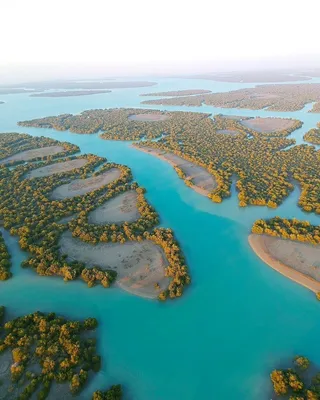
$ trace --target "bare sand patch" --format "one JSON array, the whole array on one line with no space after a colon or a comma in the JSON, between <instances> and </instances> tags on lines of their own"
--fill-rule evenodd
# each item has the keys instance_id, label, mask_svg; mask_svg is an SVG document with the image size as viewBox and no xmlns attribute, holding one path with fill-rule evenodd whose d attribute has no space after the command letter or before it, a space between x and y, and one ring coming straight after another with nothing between
<instances>
[{"instance_id":1,"label":"bare sand patch","mask_svg":"<svg viewBox=\"0 0 320 400\"><path fill-rule=\"evenodd\" d=\"M239 133L239 132L235 130L221 129L219 130L217 130L216 133L221 134L232 135L230 136L238 135Z\"/></svg>"},{"instance_id":2,"label":"bare sand patch","mask_svg":"<svg viewBox=\"0 0 320 400\"><path fill-rule=\"evenodd\" d=\"M111 168L111 169L99 175L90 177L85 179L77 179L67 184L62 185L54 189L52 193L51 198L55 200L60 200L74 197L79 195L83 195L91 191L93 191L119 178L122 172L117 168Z\"/></svg>"},{"instance_id":3,"label":"bare sand patch","mask_svg":"<svg viewBox=\"0 0 320 400\"><path fill-rule=\"evenodd\" d=\"M43 157L56 154L64 151L64 148L61 146L48 146L46 147L38 148L24 151L11 156L4 159L0 161L1 164L5 164L10 162L13 161L27 161L35 158L42 157Z\"/></svg>"},{"instance_id":4,"label":"bare sand patch","mask_svg":"<svg viewBox=\"0 0 320 400\"><path fill-rule=\"evenodd\" d=\"M241 121L241 124L246 127L261 133L268 133L280 131L290 129L296 122L290 119L278 118L261 118L252 118Z\"/></svg>"},{"instance_id":5,"label":"bare sand patch","mask_svg":"<svg viewBox=\"0 0 320 400\"><path fill-rule=\"evenodd\" d=\"M79 239L73 238L71 232L64 232L60 240L60 253L68 255L68 260L75 260L85 263L87 267L91 267L98 266L105 269L117 271L117 283L122 289L139 296L151 298L156 298L160 292L166 289L169 284L169 280L165 275L165 268L169 265L164 252L161 247L148 240L140 242L110 243L99 243L94 245L83 242ZM157 282L160 286L160 290L153 287Z\"/></svg>"},{"instance_id":6,"label":"bare sand patch","mask_svg":"<svg viewBox=\"0 0 320 400\"><path fill-rule=\"evenodd\" d=\"M84 158L79 158L77 159L53 164L38 168L30 171L30 172L24 177L29 179L32 178L44 177L52 175L58 173L67 172L77 168L81 168L82 167L88 163L88 160Z\"/></svg>"},{"instance_id":7,"label":"bare sand patch","mask_svg":"<svg viewBox=\"0 0 320 400\"><path fill-rule=\"evenodd\" d=\"M104 225L108 223L115 223L132 222L137 220L140 216L137 207L137 200L138 194L135 190L132 190L122 193L111 199L106 201L105 203L89 213L89 223L101 225Z\"/></svg>"},{"instance_id":8,"label":"bare sand patch","mask_svg":"<svg viewBox=\"0 0 320 400\"><path fill-rule=\"evenodd\" d=\"M169 117L168 115L158 114L154 113L154 114L149 113L147 114L138 114L130 115L128 118L128 120L137 121L154 122L159 121L163 121L168 119Z\"/></svg>"},{"instance_id":9,"label":"bare sand patch","mask_svg":"<svg viewBox=\"0 0 320 400\"><path fill-rule=\"evenodd\" d=\"M316 293L320 291L320 246L316 246L300 242L264 235L250 234L249 237L249 244L258 256L271 267L290 279L302 285Z\"/></svg>"},{"instance_id":10,"label":"bare sand patch","mask_svg":"<svg viewBox=\"0 0 320 400\"><path fill-rule=\"evenodd\" d=\"M191 179L193 184L192 188L199 193L206 196L216 188L217 184L215 178L204 168L182 158L172 153L161 150L148 147L143 147L133 146L139 150L155 156L181 169L186 176L186 179Z\"/></svg>"},{"instance_id":11,"label":"bare sand patch","mask_svg":"<svg viewBox=\"0 0 320 400\"><path fill-rule=\"evenodd\" d=\"M242 116L230 115L221 115L222 118L232 120L241 120L249 118L247 117Z\"/></svg>"}]
</instances>

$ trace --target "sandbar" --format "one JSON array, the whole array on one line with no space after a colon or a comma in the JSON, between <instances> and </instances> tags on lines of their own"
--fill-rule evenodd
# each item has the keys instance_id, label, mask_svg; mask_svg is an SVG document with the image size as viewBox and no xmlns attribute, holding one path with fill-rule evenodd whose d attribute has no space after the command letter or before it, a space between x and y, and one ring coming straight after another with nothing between
<instances>
[{"instance_id":1,"label":"sandbar","mask_svg":"<svg viewBox=\"0 0 320 400\"><path fill-rule=\"evenodd\" d=\"M163 121L168 119L169 117L168 115L158 114L154 114L149 113L145 114L134 114L129 116L128 119L128 120L137 121L154 122L159 121Z\"/></svg>"},{"instance_id":2,"label":"sandbar","mask_svg":"<svg viewBox=\"0 0 320 400\"><path fill-rule=\"evenodd\" d=\"M54 189L52 193L51 198L55 200L60 200L74 197L79 195L83 195L91 191L93 191L119 178L122 172L117 168L112 168L99 175L90 177L85 179L78 179L74 180L67 184L64 184Z\"/></svg>"},{"instance_id":3,"label":"sandbar","mask_svg":"<svg viewBox=\"0 0 320 400\"><path fill-rule=\"evenodd\" d=\"M43 157L56 154L65 151L65 149L61 146L48 146L46 147L38 148L24 151L13 155L2 160L0 160L1 165L2 164L6 164L13 161L26 161L34 159L34 158Z\"/></svg>"},{"instance_id":4,"label":"sandbar","mask_svg":"<svg viewBox=\"0 0 320 400\"><path fill-rule=\"evenodd\" d=\"M246 127L261 133L268 133L285 130L290 129L295 124L295 120L280 118L261 118L252 118L241 121L241 124Z\"/></svg>"},{"instance_id":5,"label":"sandbar","mask_svg":"<svg viewBox=\"0 0 320 400\"><path fill-rule=\"evenodd\" d=\"M132 222L137 220L140 216L137 207L137 200L138 194L135 190L131 190L120 194L115 197L108 200L105 203L89 213L88 219L89 223L103 225L110 223L115 223Z\"/></svg>"},{"instance_id":6,"label":"sandbar","mask_svg":"<svg viewBox=\"0 0 320 400\"><path fill-rule=\"evenodd\" d=\"M104 269L117 271L117 284L123 289L131 293L142 297L155 298L164 290L169 286L169 278L165 277L165 269L169 264L161 247L148 240L140 242L110 243L100 243L93 245L72 237L71 232L64 232L60 240L60 253L68 255L68 260L75 260L85 263L87 267L91 267L98 266ZM161 288L159 290L154 287L157 282Z\"/></svg>"},{"instance_id":7,"label":"sandbar","mask_svg":"<svg viewBox=\"0 0 320 400\"><path fill-rule=\"evenodd\" d=\"M191 179L193 184L192 189L205 196L208 196L217 186L215 178L204 168L180 157L173 153L167 152L163 150L147 147L142 147L134 145L132 146L141 151L152 155L157 157L182 170L185 175L186 175L186 179Z\"/></svg>"},{"instance_id":8,"label":"sandbar","mask_svg":"<svg viewBox=\"0 0 320 400\"><path fill-rule=\"evenodd\" d=\"M49 176L57 173L61 173L70 171L77 168L81 168L82 167L88 163L88 160L84 158L77 158L79 159L69 160L71 161L60 162L42 167L32 170L27 174L25 178L29 179L32 178L36 178Z\"/></svg>"},{"instance_id":9,"label":"sandbar","mask_svg":"<svg viewBox=\"0 0 320 400\"><path fill-rule=\"evenodd\" d=\"M248 239L251 247L258 256L267 264L275 270L279 272L283 275L316 293L320 291L320 246L316 246L300 242L278 238L266 235L250 234Z\"/></svg>"},{"instance_id":10,"label":"sandbar","mask_svg":"<svg viewBox=\"0 0 320 400\"><path fill-rule=\"evenodd\" d=\"M110 93L112 92L109 90L76 90L74 91L67 91L47 92L39 93L35 94L31 94L30 97L51 97L55 98L60 97L73 97L91 95Z\"/></svg>"}]
</instances>

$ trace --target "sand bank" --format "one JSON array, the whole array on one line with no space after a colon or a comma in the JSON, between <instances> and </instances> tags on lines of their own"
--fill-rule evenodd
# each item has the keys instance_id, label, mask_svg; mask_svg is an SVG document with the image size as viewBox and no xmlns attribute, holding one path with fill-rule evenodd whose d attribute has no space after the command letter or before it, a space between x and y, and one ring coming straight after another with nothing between
<instances>
[{"instance_id":1,"label":"sand bank","mask_svg":"<svg viewBox=\"0 0 320 400\"><path fill-rule=\"evenodd\" d=\"M106 201L105 203L89 213L89 223L103 225L110 223L115 223L132 222L137 220L140 216L137 207L137 199L138 195L135 190L131 190L126 192L122 193L111 199Z\"/></svg>"},{"instance_id":2,"label":"sand bank","mask_svg":"<svg viewBox=\"0 0 320 400\"><path fill-rule=\"evenodd\" d=\"M51 198L55 200L60 200L74 197L79 195L83 195L91 191L93 191L119 178L122 172L117 168L111 168L111 169L97 176L93 176L89 178L83 179L77 179L67 184L62 185L54 189L52 193Z\"/></svg>"},{"instance_id":3,"label":"sand bank","mask_svg":"<svg viewBox=\"0 0 320 400\"><path fill-rule=\"evenodd\" d=\"M38 168L30 171L30 172L24 177L29 179L32 178L44 177L52 175L58 173L67 172L77 168L80 168L87 164L88 160L84 158L79 158L77 159L53 164Z\"/></svg>"},{"instance_id":4,"label":"sand bank","mask_svg":"<svg viewBox=\"0 0 320 400\"><path fill-rule=\"evenodd\" d=\"M256 254L268 265L288 278L300 284L316 293L320 291L320 246L314 246L312 245L265 235L250 234L248 239L250 245Z\"/></svg>"},{"instance_id":5,"label":"sand bank","mask_svg":"<svg viewBox=\"0 0 320 400\"><path fill-rule=\"evenodd\" d=\"M75 91L68 91L48 92L33 94L31 94L30 97L51 97L55 98L62 97L72 97L83 96L99 94L111 93L111 91L109 90L79 90Z\"/></svg>"},{"instance_id":6,"label":"sand bank","mask_svg":"<svg viewBox=\"0 0 320 400\"><path fill-rule=\"evenodd\" d=\"M181 169L186 176L186 178L191 178L193 184L192 189L205 196L206 196L216 188L217 184L214 177L204 168L182 158L172 153L161 150L148 147L141 147L134 145L132 146L143 152L150 154L168 162L168 163Z\"/></svg>"},{"instance_id":7,"label":"sand bank","mask_svg":"<svg viewBox=\"0 0 320 400\"><path fill-rule=\"evenodd\" d=\"M38 148L24 151L11 156L4 159L0 161L1 164L5 164L10 162L13 161L26 161L34 159L34 158L43 157L56 154L64 151L65 149L61 146L48 146L46 147Z\"/></svg>"},{"instance_id":8,"label":"sand bank","mask_svg":"<svg viewBox=\"0 0 320 400\"><path fill-rule=\"evenodd\" d=\"M62 254L68 254L69 260L76 260L84 263L89 267L98 266L109 270L113 270L117 272L117 283L122 289L139 296L150 298L156 298L160 292L168 287L169 283L169 279L165 277L165 268L169 265L162 248L151 241L146 240L141 242L127 242L123 244L115 243L100 243L93 245L83 242L79 239L73 238L70 232L65 232L60 239L60 250ZM159 283L160 290L154 288L154 283Z\"/></svg>"},{"instance_id":9,"label":"sand bank","mask_svg":"<svg viewBox=\"0 0 320 400\"><path fill-rule=\"evenodd\" d=\"M130 115L128 118L128 120L137 121L154 122L159 121L163 121L168 119L169 117L168 115L158 114L154 113L154 114L149 113L147 114L138 114Z\"/></svg>"},{"instance_id":10,"label":"sand bank","mask_svg":"<svg viewBox=\"0 0 320 400\"><path fill-rule=\"evenodd\" d=\"M278 118L262 118L256 117L258 118L252 118L241 121L241 124L246 127L261 133L268 133L280 131L290 129L296 122L290 119Z\"/></svg>"}]
</instances>

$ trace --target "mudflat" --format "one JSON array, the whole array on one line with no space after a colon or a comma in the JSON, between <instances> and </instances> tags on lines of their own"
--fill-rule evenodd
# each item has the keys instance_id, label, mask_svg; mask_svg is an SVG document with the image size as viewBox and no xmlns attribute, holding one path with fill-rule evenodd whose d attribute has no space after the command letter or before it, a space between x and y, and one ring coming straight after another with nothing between
<instances>
[{"instance_id":1,"label":"mudflat","mask_svg":"<svg viewBox=\"0 0 320 400\"><path fill-rule=\"evenodd\" d=\"M147 113L149 114L138 114L130 115L128 118L128 120L137 121L154 122L159 121L163 121L168 119L169 117L168 115L158 114L153 114Z\"/></svg>"},{"instance_id":2,"label":"mudflat","mask_svg":"<svg viewBox=\"0 0 320 400\"><path fill-rule=\"evenodd\" d=\"M56 154L64 151L64 148L61 146L48 146L46 147L38 148L24 151L13 155L4 159L0 161L1 164L5 164L14 161L26 161L34 159L34 158L43 157Z\"/></svg>"},{"instance_id":3,"label":"mudflat","mask_svg":"<svg viewBox=\"0 0 320 400\"><path fill-rule=\"evenodd\" d=\"M295 123L296 122L290 119L278 118L261 118L257 117L259 118L252 118L244 120L241 121L241 124L246 127L261 133L268 133L280 131L288 129L290 129Z\"/></svg>"},{"instance_id":4,"label":"mudflat","mask_svg":"<svg viewBox=\"0 0 320 400\"><path fill-rule=\"evenodd\" d=\"M49 176L58 173L67 172L77 168L80 168L87 164L88 160L84 158L79 158L77 159L64 162L60 162L42 167L33 170L28 173L25 177L26 178L35 178Z\"/></svg>"}]
</instances>

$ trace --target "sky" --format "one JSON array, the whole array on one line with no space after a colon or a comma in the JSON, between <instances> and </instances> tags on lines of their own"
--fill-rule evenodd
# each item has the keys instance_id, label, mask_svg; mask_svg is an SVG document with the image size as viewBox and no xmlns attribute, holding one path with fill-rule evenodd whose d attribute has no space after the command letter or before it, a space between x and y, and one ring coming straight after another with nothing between
<instances>
[{"instance_id":1,"label":"sky","mask_svg":"<svg viewBox=\"0 0 320 400\"><path fill-rule=\"evenodd\" d=\"M149 71L200 70L202 65L213 70L232 69L262 60L287 58L301 62L304 57L320 56L318 21L319 0L270 0L266 1L252 0L225 0L221 1L207 0L69 0L0 0L0 77L10 76L16 72L31 71L80 71L88 69L114 74L126 74Z\"/></svg>"}]
</instances>

